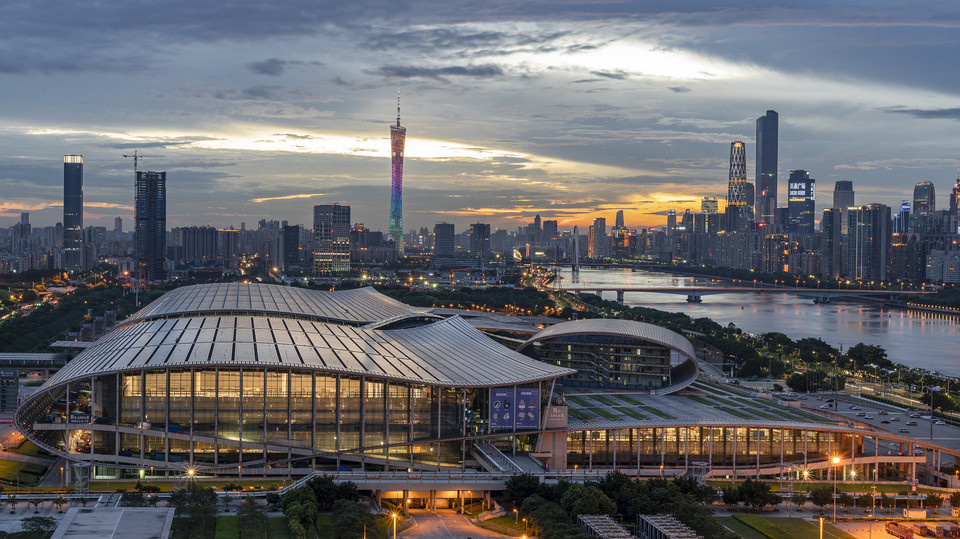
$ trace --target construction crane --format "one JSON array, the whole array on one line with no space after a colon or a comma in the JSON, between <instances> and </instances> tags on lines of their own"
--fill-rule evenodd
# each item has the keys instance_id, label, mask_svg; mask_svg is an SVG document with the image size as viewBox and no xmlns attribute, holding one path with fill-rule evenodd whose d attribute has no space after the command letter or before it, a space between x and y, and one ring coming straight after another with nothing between
<instances>
[{"instance_id":1,"label":"construction crane","mask_svg":"<svg viewBox=\"0 0 960 539\"><path fill-rule=\"evenodd\" d=\"M165 157L163 156L146 156L138 153L138 150L134 150L133 154L123 154L123 158L133 158L134 170L136 176L138 169L138 163L139 159L146 157Z\"/></svg>"}]
</instances>

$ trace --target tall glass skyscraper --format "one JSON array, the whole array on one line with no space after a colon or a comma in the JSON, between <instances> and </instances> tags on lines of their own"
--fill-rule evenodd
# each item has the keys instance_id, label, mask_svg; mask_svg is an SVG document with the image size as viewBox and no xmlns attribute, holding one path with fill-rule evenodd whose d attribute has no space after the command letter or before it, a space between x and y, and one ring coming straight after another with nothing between
<instances>
[{"instance_id":1,"label":"tall glass skyscraper","mask_svg":"<svg viewBox=\"0 0 960 539\"><path fill-rule=\"evenodd\" d=\"M855 206L855 193L853 189L852 181L846 180L838 180L835 184L835 188L833 194L833 208L841 210L841 218L840 233L846 236L848 227L848 208Z\"/></svg>"},{"instance_id":2,"label":"tall glass skyscraper","mask_svg":"<svg viewBox=\"0 0 960 539\"><path fill-rule=\"evenodd\" d=\"M790 172L788 187L788 218L787 229L790 234L813 234L815 218L814 214L815 198L815 179L811 178L806 170L795 170Z\"/></svg>"},{"instance_id":3,"label":"tall glass skyscraper","mask_svg":"<svg viewBox=\"0 0 960 539\"><path fill-rule=\"evenodd\" d=\"M388 234L393 241L398 251L402 253L404 244L403 235L402 208L402 184L404 152L406 129L400 125L400 114L399 91L398 91L397 124L390 126L392 162L392 182L391 201L388 230Z\"/></svg>"},{"instance_id":4,"label":"tall glass skyscraper","mask_svg":"<svg viewBox=\"0 0 960 539\"><path fill-rule=\"evenodd\" d=\"M756 120L756 222L771 226L776 224L777 194L778 144L778 112L769 109L765 115Z\"/></svg>"},{"instance_id":5,"label":"tall glass skyscraper","mask_svg":"<svg viewBox=\"0 0 960 539\"><path fill-rule=\"evenodd\" d=\"M64 162L63 229L63 266L68 271L78 271L83 270L83 155L64 155Z\"/></svg>"},{"instance_id":6,"label":"tall glass skyscraper","mask_svg":"<svg viewBox=\"0 0 960 539\"><path fill-rule=\"evenodd\" d=\"M924 217L932 215L936 211L935 196L935 188L932 182L928 181L921 181L915 185L912 210L914 217Z\"/></svg>"},{"instance_id":7,"label":"tall glass skyscraper","mask_svg":"<svg viewBox=\"0 0 960 539\"><path fill-rule=\"evenodd\" d=\"M166 187L166 172L138 171L136 177L135 200L135 253L137 264L137 279L152 281L160 281L166 278L164 265L166 252Z\"/></svg>"}]
</instances>

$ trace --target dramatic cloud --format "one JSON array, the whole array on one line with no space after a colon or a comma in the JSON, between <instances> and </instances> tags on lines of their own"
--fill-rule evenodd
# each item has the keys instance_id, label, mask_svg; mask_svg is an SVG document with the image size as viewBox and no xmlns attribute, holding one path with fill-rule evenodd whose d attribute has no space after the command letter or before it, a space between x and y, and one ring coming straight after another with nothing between
<instances>
[{"instance_id":1,"label":"dramatic cloud","mask_svg":"<svg viewBox=\"0 0 960 539\"><path fill-rule=\"evenodd\" d=\"M462 227L479 219L510 229L539 213L570 227L624 209L630 226L660 226L667 210L699 209L699 197L725 192L730 141L747 142L748 175L752 180L755 121L767 108L780 112L780 175L805 168L825 187L837 179L854 180L858 201L895 203L909 196L917 179L930 179L945 193L956 177L957 124L930 119L960 120L960 71L949 68L960 45L960 13L950 1L853 0L849 2L694 0L662 4L646 2L523 2L496 0L470 6L437 0L408 3L231 0L228 4L170 0L160 9L145 0L91 3L9 0L0 4L0 79L5 107L0 108L0 228L12 225L24 210L39 227L62 220L62 154L84 154L88 224L110 225L108 212L132 219L132 159L122 157L140 149L140 167L168 172L169 226L205 223L227 226L269 218L310 225L312 204L338 201L352 206L353 219L384 230L390 194L390 125L396 121L396 90L400 87L402 120L407 132L404 189L405 227L418 228L448 218Z\"/></svg>"},{"instance_id":2,"label":"dramatic cloud","mask_svg":"<svg viewBox=\"0 0 960 539\"><path fill-rule=\"evenodd\" d=\"M462 77L481 78L498 77L504 74L503 70L499 66L490 64L475 66L451 66L436 68L411 66L389 65L382 66L375 70L366 71L367 73L379 75L386 78L425 78L439 80L444 80L448 77Z\"/></svg>"},{"instance_id":3,"label":"dramatic cloud","mask_svg":"<svg viewBox=\"0 0 960 539\"><path fill-rule=\"evenodd\" d=\"M271 58L263 61L251 63L247 65L248 69L255 73L263 75L279 76L283 73L287 62L277 58Z\"/></svg>"}]
</instances>

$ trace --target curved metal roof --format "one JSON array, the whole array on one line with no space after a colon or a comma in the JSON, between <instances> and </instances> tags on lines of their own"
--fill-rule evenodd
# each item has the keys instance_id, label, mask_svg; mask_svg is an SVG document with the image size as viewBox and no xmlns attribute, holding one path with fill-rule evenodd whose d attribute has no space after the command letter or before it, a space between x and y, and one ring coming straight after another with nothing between
<instances>
[{"instance_id":1,"label":"curved metal roof","mask_svg":"<svg viewBox=\"0 0 960 539\"><path fill-rule=\"evenodd\" d=\"M595 318L559 323L544 330L527 340L520 348L520 350L536 342L569 335L583 335L587 334L631 337L655 343L672 349L684 355L688 359L695 359L696 353L691 343L681 335L662 327L640 322L617 319Z\"/></svg>"},{"instance_id":2,"label":"curved metal roof","mask_svg":"<svg viewBox=\"0 0 960 539\"><path fill-rule=\"evenodd\" d=\"M243 315L237 316L204 316L148 320L127 325L110 333L70 362L45 384L44 389L78 378L119 371L174 367L249 367L307 369L336 373L364 375L422 384L458 387L479 387L520 384L559 377L575 371L536 361L500 345L460 318L455 317L420 327L395 330L379 330L300 319Z\"/></svg>"},{"instance_id":3,"label":"curved metal roof","mask_svg":"<svg viewBox=\"0 0 960 539\"><path fill-rule=\"evenodd\" d=\"M254 314L290 316L349 324L360 325L398 316L428 311L410 306L379 293L371 287L333 291L325 291L257 283L215 283L178 288L165 294L121 323L125 325L144 320L190 315L250 313Z\"/></svg>"}]
</instances>

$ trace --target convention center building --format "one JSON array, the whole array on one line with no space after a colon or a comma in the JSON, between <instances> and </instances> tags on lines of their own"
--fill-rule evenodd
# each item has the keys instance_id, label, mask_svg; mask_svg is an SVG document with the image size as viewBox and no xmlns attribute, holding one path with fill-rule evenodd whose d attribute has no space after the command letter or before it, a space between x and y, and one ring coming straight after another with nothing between
<instances>
[{"instance_id":1,"label":"convention center building","mask_svg":"<svg viewBox=\"0 0 960 539\"><path fill-rule=\"evenodd\" d=\"M870 431L757 399L697 379L695 350L683 336L649 324L608 319L561 322L544 328L527 324L528 336L510 349L483 332L509 326L515 335L517 323L495 316L458 316L442 310L410 307L369 288L323 291L267 284L221 283L178 287L121 322L54 374L16 410L15 425L28 439L74 463L91 467L93 478L129 477L145 469L166 473L194 472L227 476L305 474L314 470L417 470L498 469L503 456L527 455L545 471L620 469L638 474L674 473L704 467L734 474L768 475L788 461L815 472L835 454L870 465L863 449L879 439ZM909 463L889 459L874 474L904 474Z\"/></svg>"}]
</instances>

